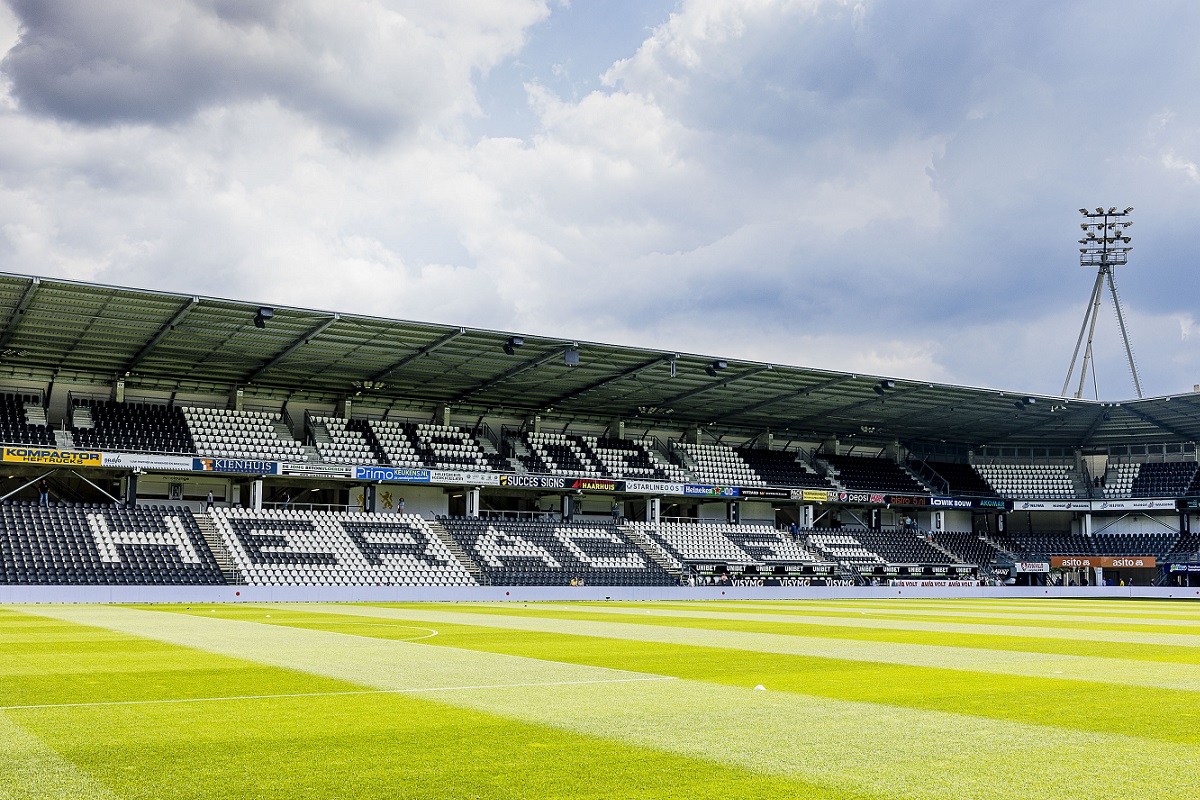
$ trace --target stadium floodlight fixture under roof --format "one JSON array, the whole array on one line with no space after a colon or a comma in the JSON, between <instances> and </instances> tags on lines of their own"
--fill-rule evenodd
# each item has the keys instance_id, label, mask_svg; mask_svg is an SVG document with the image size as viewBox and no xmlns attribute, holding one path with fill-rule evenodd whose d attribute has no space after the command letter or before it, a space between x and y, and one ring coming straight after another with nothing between
<instances>
[{"instance_id":1,"label":"stadium floodlight fixture under roof","mask_svg":"<svg viewBox=\"0 0 1200 800\"><path fill-rule=\"evenodd\" d=\"M507 340L503 346L503 350L505 354L511 356L515 354L516 349L521 347L524 345L524 341L523 337L513 336Z\"/></svg>"},{"instance_id":2,"label":"stadium floodlight fixture under roof","mask_svg":"<svg viewBox=\"0 0 1200 800\"><path fill-rule=\"evenodd\" d=\"M262 329L266 328L266 323L274 317L274 309L269 307L260 307L257 311L256 315L253 320L255 327Z\"/></svg>"},{"instance_id":3,"label":"stadium floodlight fixture under roof","mask_svg":"<svg viewBox=\"0 0 1200 800\"><path fill-rule=\"evenodd\" d=\"M704 371L711 377L716 377L718 372L728 368L728 361L718 359L713 361Z\"/></svg>"},{"instance_id":4,"label":"stadium floodlight fixture under roof","mask_svg":"<svg viewBox=\"0 0 1200 800\"><path fill-rule=\"evenodd\" d=\"M1105 284L1109 286L1135 390L1140 400L1143 396L1123 312L1115 283L1114 267L1127 265L1131 239L1125 232L1133 223L1127 217L1134 210L1131 206L1119 212L1114 205L1107 210L1097 206L1094 213L1084 208L1078 209L1085 220L1080 227L1086 234L1079 240L1080 266L1097 267L1097 273L1062 392L1065 398L1086 335L1087 344L1084 350L1078 386L1074 394L1075 399L1081 399L1089 364L1092 363L1093 384L1098 400L1093 353L1094 331Z\"/></svg>"}]
</instances>

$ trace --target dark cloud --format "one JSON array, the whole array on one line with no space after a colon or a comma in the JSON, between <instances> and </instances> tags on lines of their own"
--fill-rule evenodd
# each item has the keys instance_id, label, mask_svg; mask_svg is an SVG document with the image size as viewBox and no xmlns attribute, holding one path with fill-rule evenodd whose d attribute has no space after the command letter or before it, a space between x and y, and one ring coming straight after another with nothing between
<instances>
[{"instance_id":1,"label":"dark cloud","mask_svg":"<svg viewBox=\"0 0 1200 800\"><path fill-rule=\"evenodd\" d=\"M330 126L367 139L383 139L443 121L445 113L462 113L474 69L486 68L518 41L522 24L542 4L514 0L512 31L483 18L482 25L451 28L425 25L418 12L408 14L371 2L323 4L312 2L205 0L97 2L93 0L10 0L20 26L20 39L0 63L16 99L28 110L85 125L125 123L175 124L206 108L267 99Z\"/></svg>"}]
</instances>

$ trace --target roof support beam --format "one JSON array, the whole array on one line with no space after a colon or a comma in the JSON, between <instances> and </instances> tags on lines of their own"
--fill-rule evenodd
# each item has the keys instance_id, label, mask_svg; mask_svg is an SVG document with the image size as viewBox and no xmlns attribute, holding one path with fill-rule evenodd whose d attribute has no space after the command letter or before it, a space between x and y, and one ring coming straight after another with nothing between
<instances>
[{"instance_id":1,"label":"roof support beam","mask_svg":"<svg viewBox=\"0 0 1200 800\"><path fill-rule=\"evenodd\" d=\"M557 359L564 359L566 348L561 348L525 362L495 377L482 382L473 388L461 393L448 402L451 404L459 403L482 392L499 385L519 375Z\"/></svg>"},{"instance_id":2,"label":"roof support beam","mask_svg":"<svg viewBox=\"0 0 1200 800\"><path fill-rule=\"evenodd\" d=\"M596 390L642 373L659 365L677 360L677 354L665 354L611 376L605 378L581 388L560 396L546 403L542 411L549 411L559 405Z\"/></svg>"},{"instance_id":3,"label":"roof support beam","mask_svg":"<svg viewBox=\"0 0 1200 800\"><path fill-rule=\"evenodd\" d=\"M242 383L252 383L262 375L283 361L302 346L308 343L340 320L340 314L334 314L333 316L315 326L296 340L270 361L244 378Z\"/></svg>"},{"instance_id":4,"label":"roof support beam","mask_svg":"<svg viewBox=\"0 0 1200 800\"><path fill-rule=\"evenodd\" d=\"M1195 441L1195 434L1186 433L1168 424L1161 421L1150 415L1136 409L1131 406L1122 406L1128 411L1139 419L1160 429L1179 437L1184 441Z\"/></svg>"},{"instance_id":5,"label":"roof support beam","mask_svg":"<svg viewBox=\"0 0 1200 800\"><path fill-rule=\"evenodd\" d=\"M459 327L429 344L422 347L413 353L398 361L370 378L369 383L381 383L410 364L428 355L455 340L466 332L465 328Z\"/></svg>"},{"instance_id":6,"label":"roof support beam","mask_svg":"<svg viewBox=\"0 0 1200 800\"><path fill-rule=\"evenodd\" d=\"M717 418L716 422L720 423L724 421L757 411L780 402L800 399L836 386L857 379L856 375L846 375L825 381L801 390L780 395L725 414Z\"/></svg>"},{"instance_id":7,"label":"roof support beam","mask_svg":"<svg viewBox=\"0 0 1200 800\"><path fill-rule=\"evenodd\" d=\"M787 428L794 428L811 420L823 417L831 417L874 404L885 404L890 401L925 390L930 387L926 385L921 385L902 390L887 392L880 396L871 398L848 405L829 410L787 423Z\"/></svg>"},{"instance_id":8,"label":"roof support beam","mask_svg":"<svg viewBox=\"0 0 1200 800\"><path fill-rule=\"evenodd\" d=\"M746 371L730 377L689 391L665 400L657 404L661 408L668 408L706 392L727 386L734 383L772 369L771 365L764 365Z\"/></svg>"},{"instance_id":9,"label":"roof support beam","mask_svg":"<svg viewBox=\"0 0 1200 800\"><path fill-rule=\"evenodd\" d=\"M125 365L120 371L121 375L129 375L137 365L141 363L158 344L187 317L200 301L199 296L193 296L182 304L176 312L142 348Z\"/></svg>"},{"instance_id":10,"label":"roof support beam","mask_svg":"<svg viewBox=\"0 0 1200 800\"><path fill-rule=\"evenodd\" d=\"M41 282L39 278L33 277L22 293L17 305L7 323L4 330L0 335L0 350L8 345L23 314L33 299Z\"/></svg>"},{"instance_id":11,"label":"roof support beam","mask_svg":"<svg viewBox=\"0 0 1200 800\"><path fill-rule=\"evenodd\" d=\"M1092 422L1080 441L1079 445L1081 448L1087 445L1087 444L1102 424L1110 415L1107 409L1101 408L1096 414Z\"/></svg>"}]
</instances>

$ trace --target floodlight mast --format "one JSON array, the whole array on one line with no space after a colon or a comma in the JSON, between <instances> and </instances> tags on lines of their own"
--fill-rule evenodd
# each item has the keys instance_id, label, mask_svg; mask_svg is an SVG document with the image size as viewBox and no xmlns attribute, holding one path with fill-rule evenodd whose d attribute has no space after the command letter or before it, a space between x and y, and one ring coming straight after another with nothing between
<instances>
[{"instance_id":1,"label":"floodlight mast","mask_svg":"<svg viewBox=\"0 0 1200 800\"><path fill-rule=\"evenodd\" d=\"M1093 213L1084 207L1079 210L1084 219L1080 226L1084 236L1080 240L1080 266L1097 266L1097 274L1084 316L1083 322L1062 391L1065 398L1086 334L1086 343L1075 398L1081 399L1090 361L1094 372L1093 346L1094 331L1105 284L1109 287L1135 390L1140 400L1143 396L1123 312L1115 283L1114 266L1127 265L1131 239L1125 230L1134 223L1128 218L1133 210L1132 206L1120 212L1114 207L1107 209L1097 207Z\"/></svg>"}]
</instances>

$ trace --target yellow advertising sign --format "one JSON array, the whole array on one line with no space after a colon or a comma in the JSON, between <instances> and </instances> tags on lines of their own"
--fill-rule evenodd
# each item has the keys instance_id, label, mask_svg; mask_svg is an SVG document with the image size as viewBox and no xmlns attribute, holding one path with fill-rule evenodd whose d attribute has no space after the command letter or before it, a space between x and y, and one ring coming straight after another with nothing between
<instances>
[{"instance_id":1,"label":"yellow advertising sign","mask_svg":"<svg viewBox=\"0 0 1200 800\"><path fill-rule=\"evenodd\" d=\"M66 466L101 466L102 461L100 452L74 451L68 451L46 448L24 447L3 447L3 461L8 462Z\"/></svg>"}]
</instances>

